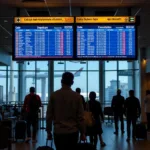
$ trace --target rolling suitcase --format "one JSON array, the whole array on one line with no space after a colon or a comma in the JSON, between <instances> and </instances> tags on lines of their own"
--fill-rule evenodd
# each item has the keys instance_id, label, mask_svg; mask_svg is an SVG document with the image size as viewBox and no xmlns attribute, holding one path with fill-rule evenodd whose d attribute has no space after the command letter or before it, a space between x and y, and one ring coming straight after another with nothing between
<instances>
[{"instance_id":1,"label":"rolling suitcase","mask_svg":"<svg viewBox=\"0 0 150 150\"><path fill-rule=\"evenodd\" d=\"M52 148L53 146L53 140L51 140L51 147L49 147L48 144L48 139L46 142L46 146L40 146L36 149L39 150L55 150Z\"/></svg>"},{"instance_id":2,"label":"rolling suitcase","mask_svg":"<svg viewBox=\"0 0 150 150\"><path fill-rule=\"evenodd\" d=\"M136 125L136 138L139 139L147 139L147 132L145 124L139 123L137 124Z\"/></svg>"},{"instance_id":3,"label":"rolling suitcase","mask_svg":"<svg viewBox=\"0 0 150 150\"><path fill-rule=\"evenodd\" d=\"M2 121L2 126L7 127L8 127L10 132L9 133L9 138L12 138L12 121L10 120L6 120L8 119Z\"/></svg>"},{"instance_id":4,"label":"rolling suitcase","mask_svg":"<svg viewBox=\"0 0 150 150\"><path fill-rule=\"evenodd\" d=\"M27 129L26 125L26 121L21 120L16 122L15 133L15 138L16 140L21 139L25 140L26 136L26 127Z\"/></svg>"},{"instance_id":5,"label":"rolling suitcase","mask_svg":"<svg viewBox=\"0 0 150 150\"><path fill-rule=\"evenodd\" d=\"M77 150L96 150L96 149L93 144L85 142L83 143L82 144L81 142L77 144L76 149Z\"/></svg>"}]
</instances>

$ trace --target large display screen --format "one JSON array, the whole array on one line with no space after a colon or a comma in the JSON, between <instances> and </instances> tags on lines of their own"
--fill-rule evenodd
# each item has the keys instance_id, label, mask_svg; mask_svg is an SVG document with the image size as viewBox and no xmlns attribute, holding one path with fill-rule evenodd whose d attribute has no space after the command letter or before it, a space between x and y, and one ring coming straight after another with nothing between
<instances>
[{"instance_id":1,"label":"large display screen","mask_svg":"<svg viewBox=\"0 0 150 150\"><path fill-rule=\"evenodd\" d=\"M135 25L101 25L87 24L89 25L78 24L76 29L77 39L77 49L76 54L77 52L77 58L98 59L98 58L105 59L132 59L136 58L136 29Z\"/></svg>"},{"instance_id":2,"label":"large display screen","mask_svg":"<svg viewBox=\"0 0 150 150\"><path fill-rule=\"evenodd\" d=\"M14 59L62 59L68 59L73 58L73 25L67 25L61 24L63 25L39 25L19 25L19 24L14 26Z\"/></svg>"}]
</instances>

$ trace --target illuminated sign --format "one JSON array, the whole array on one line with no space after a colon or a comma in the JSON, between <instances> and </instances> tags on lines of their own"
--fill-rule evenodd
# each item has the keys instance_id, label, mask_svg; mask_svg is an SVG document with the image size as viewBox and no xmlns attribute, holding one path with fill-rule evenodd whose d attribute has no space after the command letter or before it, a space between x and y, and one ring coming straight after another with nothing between
<instances>
[{"instance_id":1,"label":"illuminated sign","mask_svg":"<svg viewBox=\"0 0 150 150\"><path fill-rule=\"evenodd\" d=\"M49 23L47 24L56 23L74 23L74 17L15 17L14 19L14 23L27 24L25 23L30 24L34 24L34 23L36 24L41 23L39 24L44 23Z\"/></svg>"},{"instance_id":2,"label":"illuminated sign","mask_svg":"<svg viewBox=\"0 0 150 150\"><path fill-rule=\"evenodd\" d=\"M118 17L114 16L116 17L76 17L76 23L135 23L135 17L130 17L126 16L122 17Z\"/></svg>"}]
</instances>

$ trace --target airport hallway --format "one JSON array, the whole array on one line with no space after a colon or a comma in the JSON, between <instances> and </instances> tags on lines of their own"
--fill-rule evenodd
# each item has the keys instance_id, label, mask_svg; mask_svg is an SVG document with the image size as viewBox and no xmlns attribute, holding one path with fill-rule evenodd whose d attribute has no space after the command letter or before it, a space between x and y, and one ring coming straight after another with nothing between
<instances>
[{"instance_id":1,"label":"airport hallway","mask_svg":"<svg viewBox=\"0 0 150 150\"><path fill-rule=\"evenodd\" d=\"M125 142L127 137L126 135L126 131L124 135L121 134L121 133L117 136L113 134L114 130L113 125L107 124L109 125L104 124L103 127L104 132L103 134L104 140L107 145L105 147L101 148L100 149L100 144L98 141L97 150L101 149L102 150L149 150L150 144L150 138L148 142L148 140L142 140L132 141L131 139L130 143ZM18 142L12 145L12 150L37 150L35 149L39 146L44 146L46 142L46 132L43 130L39 130L38 135L38 142L36 144L32 144L32 142L28 143ZM53 143L53 147L54 149L54 145ZM50 145L50 142L49 143Z\"/></svg>"}]
</instances>

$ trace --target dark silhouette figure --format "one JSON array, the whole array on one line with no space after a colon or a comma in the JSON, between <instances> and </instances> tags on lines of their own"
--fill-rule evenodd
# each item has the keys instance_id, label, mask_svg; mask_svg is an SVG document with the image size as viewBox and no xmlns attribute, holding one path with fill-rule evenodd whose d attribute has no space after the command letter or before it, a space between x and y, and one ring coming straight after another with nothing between
<instances>
[{"instance_id":1,"label":"dark silhouette figure","mask_svg":"<svg viewBox=\"0 0 150 150\"><path fill-rule=\"evenodd\" d=\"M96 93L94 92L90 92L89 97L90 99L88 103L87 101L86 108L87 110L88 108L90 112L92 112L95 122L95 125L93 127L89 127L88 131L89 129L90 141L93 145L94 143L95 149L97 145L97 137L98 135L100 139L100 143L102 147L106 145L103 141L102 134L103 133L102 128L101 121L104 122L104 118L100 102L96 101Z\"/></svg>"},{"instance_id":2,"label":"dark silhouette figure","mask_svg":"<svg viewBox=\"0 0 150 150\"><path fill-rule=\"evenodd\" d=\"M84 98L80 93L81 93L81 89L80 88L76 88L76 92L80 94L81 97L82 99L82 103L85 110L85 99Z\"/></svg>"},{"instance_id":3,"label":"dark silhouette figure","mask_svg":"<svg viewBox=\"0 0 150 150\"><path fill-rule=\"evenodd\" d=\"M134 90L130 90L129 92L129 96L125 101L125 114L127 118L127 140L129 143L130 139L130 127L132 122L132 138L135 139L136 139L136 134L135 136L136 130L136 122L138 117L140 117L141 111L141 109L139 99L134 96Z\"/></svg>"},{"instance_id":4,"label":"dark silhouette figure","mask_svg":"<svg viewBox=\"0 0 150 150\"><path fill-rule=\"evenodd\" d=\"M122 135L124 132L124 121L123 117L124 111L124 102L125 100L123 96L121 96L121 90L119 89L117 90L117 94L115 97L114 95L112 100L111 107L112 107L114 114L115 127L115 131L114 134L118 135L118 122L120 118L121 126Z\"/></svg>"},{"instance_id":5,"label":"dark silhouette figure","mask_svg":"<svg viewBox=\"0 0 150 150\"><path fill-rule=\"evenodd\" d=\"M147 118L147 130L150 131L150 90L148 90L146 91L145 104L145 110Z\"/></svg>"},{"instance_id":6,"label":"dark silhouette figure","mask_svg":"<svg viewBox=\"0 0 150 150\"><path fill-rule=\"evenodd\" d=\"M41 100L39 96L35 94L35 89L34 87L30 87L30 94L29 94L25 97L23 109L24 109L25 117L26 122L27 120L27 137L26 142L29 142L31 139L31 126L32 124L33 132L32 137L32 141L33 143L37 142L36 138L36 134L38 125L38 115L39 107L41 107Z\"/></svg>"},{"instance_id":7,"label":"dark silhouette figure","mask_svg":"<svg viewBox=\"0 0 150 150\"><path fill-rule=\"evenodd\" d=\"M62 76L62 81L61 79L62 87L62 88L51 94L50 100L47 109L46 121L47 123L46 128L48 135L48 139L52 139L52 120L54 123L54 140L56 148L56 150L70 150L75 148L78 141L78 134L80 130L81 136L81 140L86 140L85 133L84 113L84 111L82 103L81 96L72 90L71 87L72 86L74 82L74 78L73 74L69 72L65 72Z\"/></svg>"}]
</instances>

